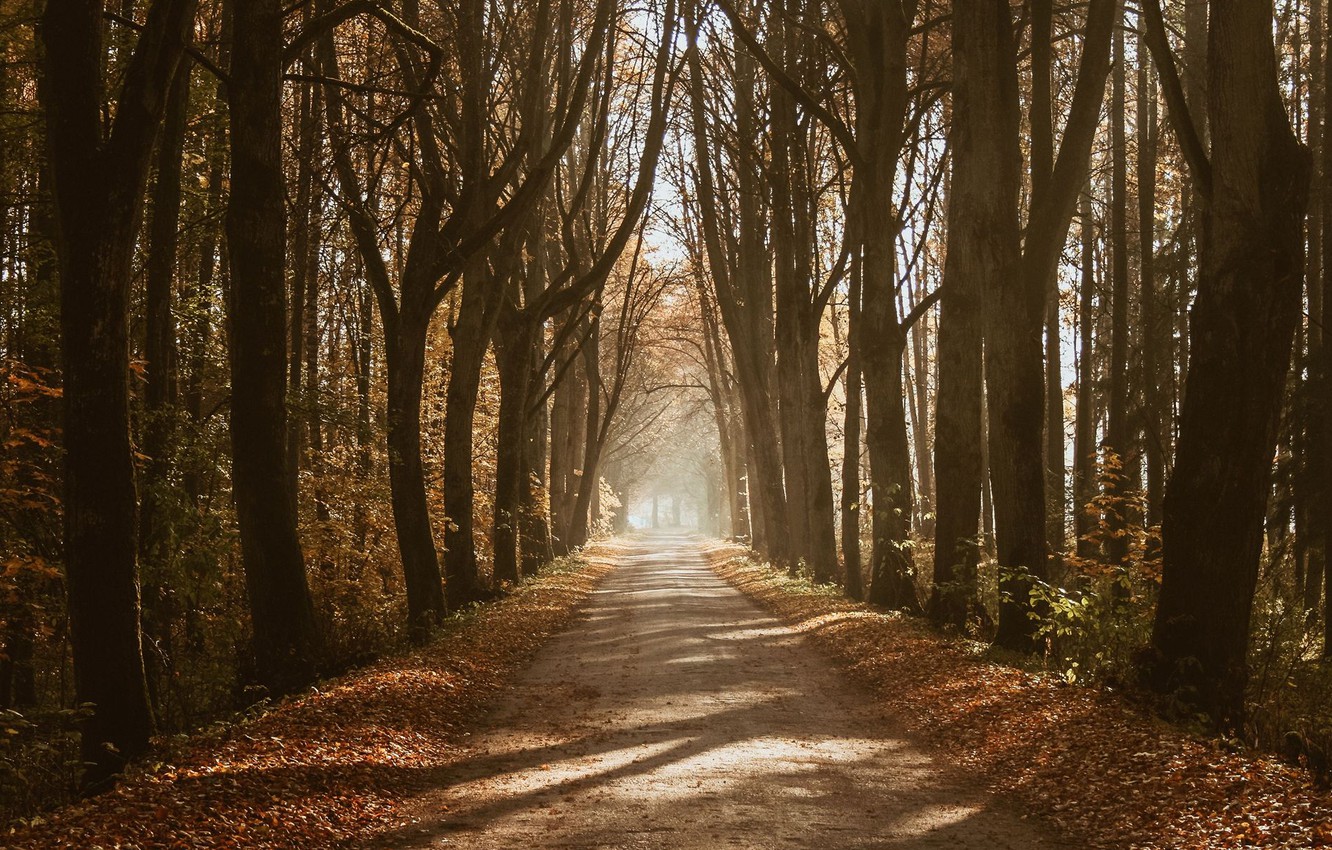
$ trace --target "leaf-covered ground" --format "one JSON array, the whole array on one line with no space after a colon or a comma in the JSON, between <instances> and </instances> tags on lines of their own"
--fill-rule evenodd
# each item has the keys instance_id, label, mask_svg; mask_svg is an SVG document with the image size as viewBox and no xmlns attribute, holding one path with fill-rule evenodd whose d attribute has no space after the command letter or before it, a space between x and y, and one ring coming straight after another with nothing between
<instances>
[{"instance_id":1,"label":"leaf-covered ground","mask_svg":"<svg viewBox=\"0 0 1332 850\"><path fill-rule=\"evenodd\" d=\"M940 636L921 623L897 614L877 612L753 562L737 546L712 549L713 567L727 580L793 625L871 688L910 730L965 768L977 772L1088 847L1197 849L1332 847L1332 795L1315 787L1309 773L1271 758L1229 752L1165 724L1117 695L978 659L963 643Z\"/></svg>"},{"instance_id":2,"label":"leaf-covered ground","mask_svg":"<svg viewBox=\"0 0 1332 850\"><path fill-rule=\"evenodd\" d=\"M491 697L551 634L566 626L578 604L613 565L612 550L604 546L584 554L580 561L563 561L508 596L451 622L431 645L410 655L391 658L321 687L305 697L282 703L256 719L195 737L172 753L166 745L109 793L65 809L32 826L0 835L0 846L21 850L120 848L326 848L388 828L397 807L412 794L431 785L458 754L457 743Z\"/></svg>"}]
</instances>

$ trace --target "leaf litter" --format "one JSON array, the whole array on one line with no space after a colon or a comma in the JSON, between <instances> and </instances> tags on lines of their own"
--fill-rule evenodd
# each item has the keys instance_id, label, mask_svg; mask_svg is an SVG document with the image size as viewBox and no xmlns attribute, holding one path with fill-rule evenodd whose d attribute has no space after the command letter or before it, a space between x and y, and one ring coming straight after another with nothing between
<instances>
[{"instance_id":1,"label":"leaf litter","mask_svg":"<svg viewBox=\"0 0 1332 850\"><path fill-rule=\"evenodd\" d=\"M988 780L994 790L1016 800L1086 848L1209 850L1332 847L1332 793L1318 786L1309 772L1270 756L1231 751L1163 721L1122 695L1102 688L1073 685L1054 675L1028 672L977 657L964 641L942 635L922 621L894 612L882 612L787 577L784 573L751 560L740 546L719 546L709 550L712 567L725 579L789 623L872 691L908 730L960 767Z\"/></svg>"},{"instance_id":2,"label":"leaf litter","mask_svg":"<svg viewBox=\"0 0 1332 850\"><path fill-rule=\"evenodd\" d=\"M464 756L467 730L484 711L485 706L547 638L569 623L581 602L614 564L610 546L602 545L559 563L503 598L450 621L428 647L386 659L341 678L324 683L305 696L284 701L251 720L190 736L184 743L159 740L153 754L133 767L116 788L0 835L0 846L14 850L135 850L142 848L253 848L257 850L333 847L392 828L396 811L409 797L441 781L450 763Z\"/></svg>"}]
</instances>

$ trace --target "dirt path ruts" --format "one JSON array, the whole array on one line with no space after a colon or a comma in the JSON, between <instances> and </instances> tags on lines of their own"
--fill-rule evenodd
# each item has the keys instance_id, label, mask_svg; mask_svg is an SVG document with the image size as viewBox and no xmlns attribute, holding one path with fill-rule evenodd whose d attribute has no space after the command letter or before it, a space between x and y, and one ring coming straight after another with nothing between
<instances>
[{"instance_id":1,"label":"dirt path ruts","mask_svg":"<svg viewBox=\"0 0 1332 850\"><path fill-rule=\"evenodd\" d=\"M868 695L846 680L799 638L713 574L688 536L646 535L626 542L619 566L592 597L578 623L543 649L450 774L450 783L419 798L411 807L414 822L375 842L379 847L554 848L972 848L1027 850L1061 845L989 798L977 785L899 736Z\"/></svg>"}]
</instances>

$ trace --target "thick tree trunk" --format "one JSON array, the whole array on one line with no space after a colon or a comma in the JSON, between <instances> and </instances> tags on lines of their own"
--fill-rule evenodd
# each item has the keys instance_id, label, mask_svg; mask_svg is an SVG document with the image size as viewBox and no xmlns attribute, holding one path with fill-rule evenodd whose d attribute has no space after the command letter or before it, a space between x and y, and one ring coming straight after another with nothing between
<instances>
[{"instance_id":1,"label":"thick tree trunk","mask_svg":"<svg viewBox=\"0 0 1332 850\"><path fill-rule=\"evenodd\" d=\"M802 369L801 413L807 448L802 460L806 468L807 496L811 550L810 565L814 579L819 582L834 582L838 576L837 547L837 532L832 483L832 468L828 450L827 410L818 364L818 336L819 316L817 310L811 310L807 332L809 336L805 351L806 361Z\"/></svg>"},{"instance_id":2,"label":"thick tree trunk","mask_svg":"<svg viewBox=\"0 0 1332 850\"><path fill-rule=\"evenodd\" d=\"M1116 0L1092 0L1089 6L1078 75L1058 156L1043 191L1032 193L1017 273L997 282L987 295L985 364L988 387L989 444L1001 598L996 643L1008 649L1030 651L1036 624L1030 591L1033 580L1045 580L1049 574L1044 460L1045 380L1042 344L1047 302L1089 157L1110 64L1109 47L1118 9ZM1021 163L1016 66L1006 61L995 83L995 96L1012 133L1005 141L1007 162ZM1016 198L1019 185L1006 173L996 176L996 196ZM1012 28L1005 24L998 31L1002 55L1013 56ZM1003 238L1016 244L1016 233Z\"/></svg>"},{"instance_id":3,"label":"thick tree trunk","mask_svg":"<svg viewBox=\"0 0 1332 850\"><path fill-rule=\"evenodd\" d=\"M817 582L829 582L836 578L836 531L826 433L826 411L819 372L818 354L820 306L814 299L810 262L814 233L809 210L809 170L804 158L804 145L796 129L795 101L780 88L774 92L774 111L781 121L776 134L790 140L789 145L779 145L773 157L776 172L794 175L788 187L784 182L774 188L773 243L777 257L776 290L776 337L781 436L791 563L803 562Z\"/></svg>"},{"instance_id":4,"label":"thick tree trunk","mask_svg":"<svg viewBox=\"0 0 1332 850\"><path fill-rule=\"evenodd\" d=\"M307 685L315 678L317 644L312 606L297 528L295 480L287 470L287 334L285 193L281 148L283 12L280 0L233 0L233 41L230 86L231 181L226 223L233 282L229 308L232 375L231 418L234 497L253 626L253 645L257 678L274 694L290 693Z\"/></svg>"},{"instance_id":5,"label":"thick tree trunk","mask_svg":"<svg viewBox=\"0 0 1332 850\"><path fill-rule=\"evenodd\" d=\"M530 403L529 394L533 339L531 324L514 307L502 306L499 321L499 332L496 338L496 356L500 380L500 401L497 444L496 483L492 540L494 551L494 581L516 584L519 579L519 530L524 486L523 479L528 467L524 457L528 434L527 409Z\"/></svg>"},{"instance_id":6,"label":"thick tree trunk","mask_svg":"<svg viewBox=\"0 0 1332 850\"><path fill-rule=\"evenodd\" d=\"M522 556L522 572L524 576L535 575L541 566L553 560L554 556L551 533L549 495L545 485L548 480L548 451L550 435L550 419L547 404L543 402L533 411L528 411L524 436L525 446L523 454L524 464L521 497L520 543ZM543 346L540 340L531 348L529 366L529 395L538 395L543 388L544 377L541 372Z\"/></svg>"},{"instance_id":7,"label":"thick tree trunk","mask_svg":"<svg viewBox=\"0 0 1332 850\"><path fill-rule=\"evenodd\" d=\"M123 86L108 139L103 137L103 4L50 0L41 19L43 90L58 236L64 412L64 552L76 699L96 706L82 726L82 760L89 766L84 782L97 786L146 749L153 727L141 647L133 452L129 432L129 349L128 308L133 253L153 146L166 106L168 88L180 59L194 13L191 0L160 0L150 5L136 49L125 67Z\"/></svg>"},{"instance_id":8,"label":"thick tree trunk","mask_svg":"<svg viewBox=\"0 0 1332 850\"><path fill-rule=\"evenodd\" d=\"M1209 69L1208 107L1212 138L1210 197L1205 217L1198 296L1192 313L1189 366L1175 467L1165 495L1163 531L1164 574L1152 639L1157 655L1151 673L1155 688L1175 693L1208 714L1223 729L1242 723L1250 620L1262 545L1263 517L1293 336L1300 317L1303 268L1303 222L1310 170L1308 157L1292 134L1283 106L1272 36L1272 6L1268 0L1219 0L1211 4L1209 52L1227 58Z\"/></svg>"},{"instance_id":9,"label":"thick tree trunk","mask_svg":"<svg viewBox=\"0 0 1332 850\"><path fill-rule=\"evenodd\" d=\"M920 608L912 578L914 570L908 542L912 513L911 459L904 404L903 365L905 333L896 314L897 271L894 245L898 230L894 194L897 161L903 141L907 98L906 48L911 26L909 7L863 2L843 5L848 17L850 51L857 68L857 109L855 131L859 146L851 202L862 252L862 358L866 405L866 443L871 467L872 535L869 599L875 603L918 612Z\"/></svg>"},{"instance_id":10,"label":"thick tree trunk","mask_svg":"<svg viewBox=\"0 0 1332 850\"><path fill-rule=\"evenodd\" d=\"M598 309L591 319L591 332L581 352L587 384L587 403L584 410L583 444L580 448L582 473L579 479L569 530L569 544L576 549L587 543L598 514L596 499L599 494L600 474L599 467L602 448L602 381L600 371L600 340L601 326Z\"/></svg>"},{"instance_id":11,"label":"thick tree trunk","mask_svg":"<svg viewBox=\"0 0 1332 850\"><path fill-rule=\"evenodd\" d=\"M1015 209L1007 193L1015 186L1016 168L1003 141L1015 132L994 81L1003 78L1003 65L1011 62L1002 33L1008 26L1008 5L990 0L958 0L953 35L953 119L950 135L952 162L948 219L948 251L945 265L938 345L939 380L935 451L938 494L931 617L938 623L963 628L975 597L979 556L978 525L983 485L981 410L984 297L1017 266Z\"/></svg>"},{"instance_id":12,"label":"thick tree trunk","mask_svg":"<svg viewBox=\"0 0 1332 850\"><path fill-rule=\"evenodd\" d=\"M776 369L787 530L789 537L790 570L802 565L827 578L833 565L825 559L836 552L815 552L812 536L811 496L813 487L807 462L813 448L804 413L804 369L808 361L807 315L810 310L809 254L813 249L813 233L803 208L809 177L804 151L807 130L797 123L796 101L790 92L778 85L770 86L773 141L771 148L772 170L784 178L772 181L771 244L774 262ZM773 58L798 80L800 75L797 45L788 36L788 25L773 23L769 41Z\"/></svg>"},{"instance_id":13,"label":"thick tree trunk","mask_svg":"<svg viewBox=\"0 0 1332 850\"><path fill-rule=\"evenodd\" d=\"M908 546L912 515L909 446L904 404L902 356L906 339L897 323L892 299L884 299L890 319L870 308L871 294L867 286L863 319L865 336L879 341L863 351L867 404L866 441L871 465L872 547L868 600L877 605L914 612L921 610L913 579L913 560Z\"/></svg>"},{"instance_id":14,"label":"thick tree trunk","mask_svg":"<svg viewBox=\"0 0 1332 850\"><path fill-rule=\"evenodd\" d=\"M553 550L556 555L567 555L571 550L568 532L573 500L576 496L577 480L575 473L577 453L580 446L579 429L584 421L582 413L585 403L585 384L579 364L576 359L562 377L558 377L559 383L555 390L551 409L549 473L549 510ZM574 351L561 352L561 357L577 357Z\"/></svg>"},{"instance_id":15,"label":"thick tree trunk","mask_svg":"<svg viewBox=\"0 0 1332 850\"><path fill-rule=\"evenodd\" d=\"M1001 591L999 629L995 642L1008 648L1026 649L1030 627L1026 623L1027 582L1018 573L1023 570L1037 576L1044 575L1046 550L1044 485L1043 444L1044 404L1043 340L1046 289L1044 281L1031 282L1019 273L1018 225L1015 202L1019 192L1018 101L1012 30L1007 5L987 1L997 7L977 11L986 21L973 33L977 43L977 78L989 83L978 86L976 107L984 109L987 128L977 143L984 145L983 169L975 177L986 182L977 199L990 210L989 229L981 231L987 242L977 260L991 273L984 280L984 356L988 406L988 457L993 493Z\"/></svg>"},{"instance_id":16,"label":"thick tree trunk","mask_svg":"<svg viewBox=\"0 0 1332 850\"><path fill-rule=\"evenodd\" d=\"M750 546L758 553L763 554L769 551L766 538L767 527L761 495L755 493L757 464L753 438L748 432L748 426L746 425L745 461L746 465L746 502L747 512L750 519Z\"/></svg>"}]
</instances>

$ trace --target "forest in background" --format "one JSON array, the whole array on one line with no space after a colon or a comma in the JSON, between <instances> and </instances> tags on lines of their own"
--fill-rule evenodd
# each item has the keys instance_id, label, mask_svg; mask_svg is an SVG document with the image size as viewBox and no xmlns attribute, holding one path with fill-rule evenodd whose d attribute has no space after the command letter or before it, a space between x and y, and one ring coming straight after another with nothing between
<instances>
[{"instance_id":1,"label":"forest in background","mask_svg":"<svg viewBox=\"0 0 1332 850\"><path fill-rule=\"evenodd\" d=\"M668 522L747 541L768 560L881 605L920 615L1072 681L1149 686L1168 715L1325 769L1332 733L1325 543L1332 510L1326 269L1327 10L1319 0L1056 5L1050 0L776 3L579 0L306 0L130 0L117 4L4 0L0 4L0 587L0 816L23 815L110 778L159 734L193 729L431 636L446 618L497 595L597 535Z\"/></svg>"}]
</instances>

